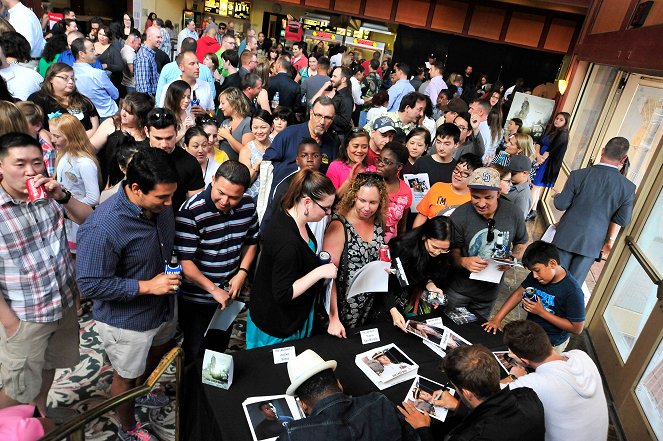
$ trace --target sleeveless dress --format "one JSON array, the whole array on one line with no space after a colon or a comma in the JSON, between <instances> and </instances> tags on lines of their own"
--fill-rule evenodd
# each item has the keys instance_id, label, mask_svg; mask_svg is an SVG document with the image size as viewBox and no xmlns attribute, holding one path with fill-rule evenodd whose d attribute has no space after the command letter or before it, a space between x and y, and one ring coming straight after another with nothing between
<instances>
[{"instance_id":1,"label":"sleeveless dress","mask_svg":"<svg viewBox=\"0 0 663 441\"><path fill-rule=\"evenodd\" d=\"M250 149L251 153L250 160L251 165L254 166L257 162L261 160L265 152L261 152L255 145L254 140L252 140L247 144ZM256 178L256 180L246 192L246 193L256 200L257 198L260 187L260 180Z\"/></svg>"},{"instance_id":2,"label":"sleeveless dress","mask_svg":"<svg viewBox=\"0 0 663 441\"><path fill-rule=\"evenodd\" d=\"M353 328L365 324L370 317L376 294L372 293L363 293L348 299L346 297L350 282L357 271L370 262L378 260L379 249L384 243L382 227L378 224L374 225L372 242L365 242L350 223L344 218L334 214L333 220L338 220L343 223L346 234L345 255L341 257L340 267L337 278L337 301L340 321L347 328Z\"/></svg>"}]
</instances>

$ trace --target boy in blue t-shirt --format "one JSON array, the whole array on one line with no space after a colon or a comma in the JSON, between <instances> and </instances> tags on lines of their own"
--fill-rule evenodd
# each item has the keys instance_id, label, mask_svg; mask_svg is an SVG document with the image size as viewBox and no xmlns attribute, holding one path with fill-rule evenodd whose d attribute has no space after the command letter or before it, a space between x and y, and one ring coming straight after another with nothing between
<instances>
[{"instance_id":1,"label":"boy in blue t-shirt","mask_svg":"<svg viewBox=\"0 0 663 441\"><path fill-rule=\"evenodd\" d=\"M537 323L543 327L556 351L560 353L565 349L570 337L569 332L580 334L583 329L585 314L584 295L576 279L559 264L559 252L555 245L542 241L535 241L526 248L522 260L524 265L531 271L519 288L514 291L492 319L482 325L486 331L495 333L508 313L520 304L528 312L527 319ZM523 297L523 292L530 287L536 290L536 301L531 301Z\"/></svg>"}]
</instances>

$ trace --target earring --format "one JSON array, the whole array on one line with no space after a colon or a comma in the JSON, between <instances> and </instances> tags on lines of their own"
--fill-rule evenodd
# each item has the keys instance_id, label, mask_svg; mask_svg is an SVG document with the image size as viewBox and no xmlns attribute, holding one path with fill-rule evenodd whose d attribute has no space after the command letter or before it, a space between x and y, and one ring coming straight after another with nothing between
<instances>
[{"instance_id":1,"label":"earring","mask_svg":"<svg viewBox=\"0 0 663 441\"><path fill-rule=\"evenodd\" d=\"M309 212L308 208L306 208L304 214L306 216L310 215L309 214Z\"/></svg>"}]
</instances>

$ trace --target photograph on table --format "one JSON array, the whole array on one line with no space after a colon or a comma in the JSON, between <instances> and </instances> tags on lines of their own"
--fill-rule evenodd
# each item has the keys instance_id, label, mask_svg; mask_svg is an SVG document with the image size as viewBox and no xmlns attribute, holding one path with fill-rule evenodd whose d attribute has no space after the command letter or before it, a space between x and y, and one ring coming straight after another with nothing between
<instances>
[{"instance_id":1,"label":"photograph on table","mask_svg":"<svg viewBox=\"0 0 663 441\"><path fill-rule=\"evenodd\" d=\"M445 311L445 313L455 324L459 325L473 322L477 320L477 316L464 307L458 307L453 309Z\"/></svg>"},{"instance_id":2,"label":"photograph on table","mask_svg":"<svg viewBox=\"0 0 663 441\"><path fill-rule=\"evenodd\" d=\"M511 369L517 365L512 358L508 355L508 351L495 351L493 353L501 367L505 370L508 375Z\"/></svg>"},{"instance_id":3,"label":"photograph on table","mask_svg":"<svg viewBox=\"0 0 663 441\"><path fill-rule=\"evenodd\" d=\"M451 385L444 385L424 377L417 376L413 382L404 401L410 404L422 413L425 411L429 413L430 417L441 421L445 421L448 411L447 409L441 406L434 406L434 401L439 400L442 396L444 391L448 391L451 395L455 395L455 391Z\"/></svg>"},{"instance_id":4,"label":"photograph on table","mask_svg":"<svg viewBox=\"0 0 663 441\"><path fill-rule=\"evenodd\" d=\"M293 421L305 417L295 398L287 395L279 395L275 396L253 397L244 401L243 406L244 410L254 441L275 440L285 429L283 425L284 423Z\"/></svg>"},{"instance_id":5,"label":"photograph on table","mask_svg":"<svg viewBox=\"0 0 663 441\"><path fill-rule=\"evenodd\" d=\"M372 349L356 355L355 359L355 363L374 384L381 390L387 388L404 381L408 381L415 377L419 366L394 344L387 345Z\"/></svg>"},{"instance_id":6,"label":"photograph on table","mask_svg":"<svg viewBox=\"0 0 663 441\"><path fill-rule=\"evenodd\" d=\"M408 320L406 323L406 331L410 333L414 334L425 340L427 340L441 346L444 340L444 329L439 327L429 325L426 323L413 320Z\"/></svg>"},{"instance_id":7,"label":"photograph on table","mask_svg":"<svg viewBox=\"0 0 663 441\"><path fill-rule=\"evenodd\" d=\"M446 337L446 343L445 341L447 351L462 346L468 345L468 346L473 344L453 331L447 328L446 327L447 332L445 333Z\"/></svg>"},{"instance_id":8,"label":"photograph on table","mask_svg":"<svg viewBox=\"0 0 663 441\"><path fill-rule=\"evenodd\" d=\"M228 389L232 383L233 373L233 359L231 355L217 352L207 349L204 355L202 371L202 382L205 384L226 389Z\"/></svg>"}]
</instances>

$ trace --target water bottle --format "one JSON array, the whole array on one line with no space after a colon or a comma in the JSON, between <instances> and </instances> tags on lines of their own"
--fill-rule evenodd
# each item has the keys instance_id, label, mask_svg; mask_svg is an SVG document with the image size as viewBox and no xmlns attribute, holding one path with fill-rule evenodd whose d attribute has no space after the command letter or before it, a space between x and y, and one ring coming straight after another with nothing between
<instances>
[{"instance_id":1,"label":"water bottle","mask_svg":"<svg viewBox=\"0 0 663 441\"><path fill-rule=\"evenodd\" d=\"M535 288L531 287L526 287L522 294L522 298L525 299L529 300L533 302L537 302L537 299L541 296L539 295L540 291ZM522 303L521 302L521 306L524 310L524 307Z\"/></svg>"},{"instance_id":2,"label":"water bottle","mask_svg":"<svg viewBox=\"0 0 663 441\"><path fill-rule=\"evenodd\" d=\"M275 109L279 106L280 100L279 92L277 91L274 95L271 104L272 109Z\"/></svg>"},{"instance_id":3,"label":"water bottle","mask_svg":"<svg viewBox=\"0 0 663 441\"><path fill-rule=\"evenodd\" d=\"M197 99L195 90L194 92L193 90L191 102L191 107L195 106L199 106L200 104L200 99Z\"/></svg>"},{"instance_id":4,"label":"water bottle","mask_svg":"<svg viewBox=\"0 0 663 441\"><path fill-rule=\"evenodd\" d=\"M182 267L178 260L178 259L176 254L174 250L171 255L170 262L165 264L165 267L164 272L167 274L171 274L180 275L182 271Z\"/></svg>"}]
</instances>

